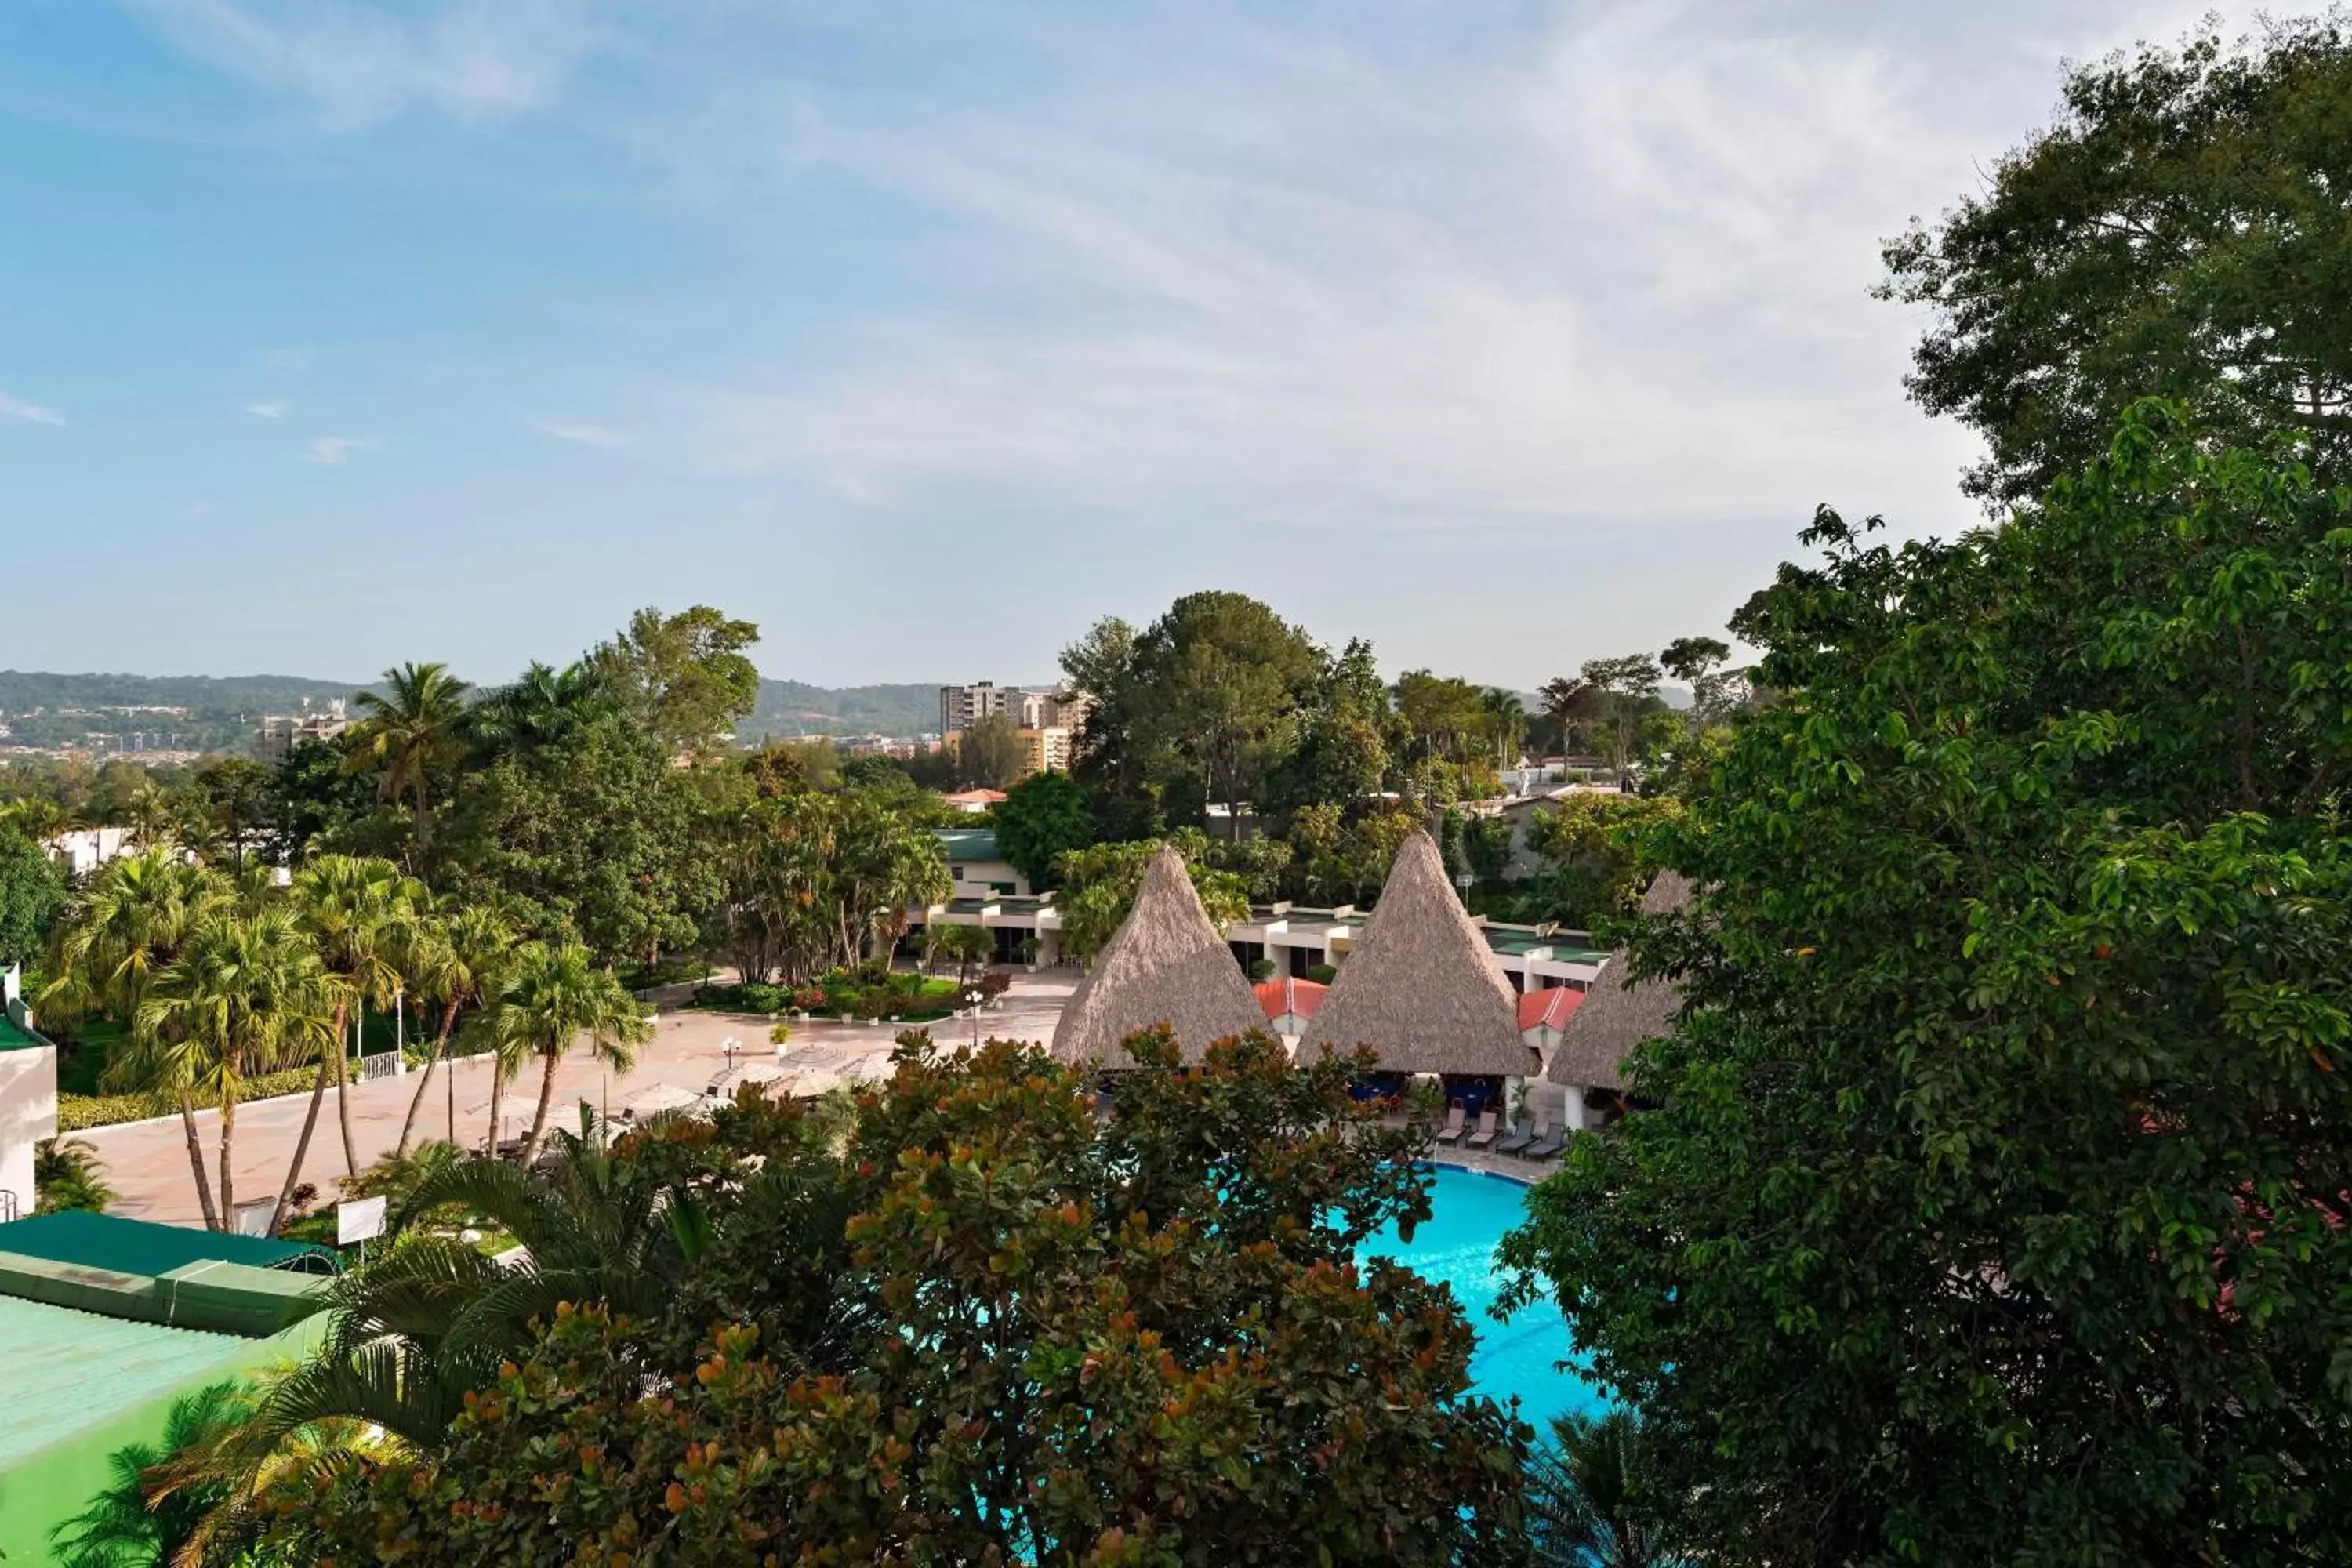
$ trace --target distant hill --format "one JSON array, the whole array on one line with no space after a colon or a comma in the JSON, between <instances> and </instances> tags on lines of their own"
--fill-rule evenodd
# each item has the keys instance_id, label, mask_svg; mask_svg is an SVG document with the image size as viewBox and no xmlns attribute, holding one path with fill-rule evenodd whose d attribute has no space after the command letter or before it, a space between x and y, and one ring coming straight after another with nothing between
<instances>
[{"instance_id":1,"label":"distant hill","mask_svg":"<svg viewBox=\"0 0 2352 1568\"><path fill-rule=\"evenodd\" d=\"M350 698L373 683L274 675L226 677L33 672L0 670L0 723L8 729L0 745L109 748L102 737L136 737L134 743L162 748L243 752L250 744L252 721L267 714L296 712L307 698L314 707ZM939 724L937 684L890 684L830 689L795 680L762 680L754 713L739 728L743 735L879 733L906 737L934 731Z\"/></svg>"},{"instance_id":2,"label":"distant hill","mask_svg":"<svg viewBox=\"0 0 2352 1568\"><path fill-rule=\"evenodd\" d=\"M316 703L339 698L347 700L370 683L272 675L228 677L173 676L156 677L115 673L70 674L0 670L0 713L14 715L37 708L83 707L182 707L196 710L258 714L295 710L305 697Z\"/></svg>"},{"instance_id":3,"label":"distant hill","mask_svg":"<svg viewBox=\"0 0 2352 1568\"><path fill-rule=\"evenodd\" d=\"M887 684L830 689L794 680L762 679L753 714L737 727L739 735L820 733L830 734L878 733L894 736L912 736L939 729L939 684Z\"/></svg>"}]
</instances>

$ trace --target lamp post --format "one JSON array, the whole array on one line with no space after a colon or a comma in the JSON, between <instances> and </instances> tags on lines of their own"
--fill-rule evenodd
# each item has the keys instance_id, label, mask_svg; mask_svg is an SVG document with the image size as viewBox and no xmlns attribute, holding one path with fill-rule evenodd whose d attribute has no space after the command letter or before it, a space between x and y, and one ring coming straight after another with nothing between
<instances>
[{"instance_id":1,"label":"lamp post","mask_svg":"<svg viewBox=\"0 0 2352 1568\"><path fill-rule=\"evenodd\" d=\"M976 1052L980 1045L980 1008L984 997L983 993L975 987L964 992L964 999L970 1007L972 1025L972 1047Z\"/></svg>"}]
</instances>

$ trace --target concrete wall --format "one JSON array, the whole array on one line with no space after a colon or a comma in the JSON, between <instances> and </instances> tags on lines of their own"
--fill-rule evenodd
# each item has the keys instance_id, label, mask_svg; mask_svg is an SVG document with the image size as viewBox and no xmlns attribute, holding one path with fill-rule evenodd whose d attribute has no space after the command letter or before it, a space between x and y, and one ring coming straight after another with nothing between
<instances>
[{"instance_id":1,"label":"concrete wall","mask_svg":"<svg viewBox=\"0 0 2352 1568\"><path fill-rule=\"evenodd\" d=\"M55 1136L57 1129L57 1062L55 1047L42 1046L0 1050L0 1190L14 1194L17 1215L30 1215L35 1204L34 1144Z\"/></svg>"}]
</instances>

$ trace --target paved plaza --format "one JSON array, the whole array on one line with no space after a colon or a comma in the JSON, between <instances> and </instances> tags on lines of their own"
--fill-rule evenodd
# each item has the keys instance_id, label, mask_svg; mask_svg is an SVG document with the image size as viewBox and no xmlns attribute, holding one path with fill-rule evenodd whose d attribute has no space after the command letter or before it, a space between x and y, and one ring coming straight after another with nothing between
<instances>
[{"instance_id":1,"label":"paved plaza","mask_svg":"<svg viewBox=\"0 0 2352 1568\"><path fill-rule=\"evenodd\" d=\"M749 1062L776 1063L766 1016L663 1009L654 1040L640 1050L633 1071L617 1076L577 1049L560 1066L551 1125L569 1124L582 1099L618 1118L633 1106L647 1110L701 1093ZM120 1195L110 1213L185 1226L202 1223L181 1123L177 1116L83 1132L106 1164L106 1179ZM886 1077L898 1027L799 1019L782 1059L782 1075L799 1090L820 1090L839 1082ZM276 1195L299 1136L309 1097L300 1094L237 1107L235 1173L239 1202ZM438 1071L418 1123L417 1141L450 1137L452 1102L457 1140L478 1146L487 1131L492 1079L487 1057L456 1062L452 1090ZM1077 977L1075 970L1016 975L999 1006L982 1015L982 1036L1046 1042ZM414 1074L354 1086L350 1089L356 1153L362 1167L393 1151L418 1080ZM346 1173L333 1089L329 1089L303 1173L331 1202L335 1178ZM528 1130L541 1075L535 1061L508 1088L501 1109L505 1137L519 1137ZM968 1043L974 1026L967 1016L927 1025L941 1043ZM217 1173L217 1113L205 1110L197 1118L209 1165Z\"/></svg>"}]
</instances>

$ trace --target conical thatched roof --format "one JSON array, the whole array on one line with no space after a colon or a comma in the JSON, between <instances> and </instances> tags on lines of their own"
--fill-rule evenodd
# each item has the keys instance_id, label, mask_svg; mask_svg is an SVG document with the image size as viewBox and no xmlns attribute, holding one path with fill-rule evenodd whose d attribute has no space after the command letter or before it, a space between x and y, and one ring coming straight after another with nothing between
<instances>
[{"instance_id":1,"label":"conical thatched roof","mask_svg":"<svg viewBox=\"0 0 2352 1568\"><path fill-rule=\"evenodd\" d=\"M1623 1059L1641 1040L1665 1032L1679 1005L1679 994L1670 984L1630 984L1624 952L1613 952L1564 1030L1544 1075L1552 1083L1620 1090L1627 1087L1621 1069ZM1659 873L1643 900L1643 912L1654 914L1681 910L1689 902L1689 884L1680 874L1670 870Z\"/></svg>"},{"instance_id":2,"label":"conical thatched roof","mask_svg":"<svg viewBox=\"0 0 2352 1568\"><path fill-rule=\"evenodd\" d=\"M1161 847L1146 868L1134 907L1066 1005L1055 1032L1051 1054L1063 1063L1126 1069L1134 1066L1122 1043L1128 1035L1160 1025L1170 1026L1187 1062L1198 1063L1215 1040L1265 1026L1265 1015L1227 944L1209 921L1181 858L1172 848Z\"/></svg>"},{"instance_id":3,"label":"conical thatched roof","mask_svg":"<svg viewBox=\"0 0 2352 1568\"><path fill-rule=\"evenodd\" d=\"M1449 884L1436 844L1424 831L1414 835L1401 848L1370 921L1301 1039L1297 1058L1309 1062L1327 1048L1344 1054L1364 1045L1378 1052L1380 1068L1389 1071L1528 1076L1533 1070L1533 1052L1519 1040L1515 994L1493 963L1489 948Z\"/></svg>"}]
</instances>

